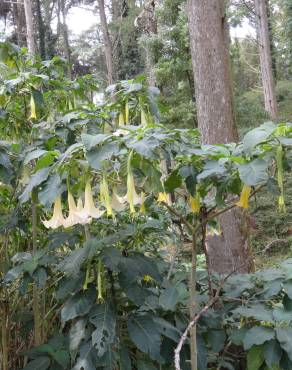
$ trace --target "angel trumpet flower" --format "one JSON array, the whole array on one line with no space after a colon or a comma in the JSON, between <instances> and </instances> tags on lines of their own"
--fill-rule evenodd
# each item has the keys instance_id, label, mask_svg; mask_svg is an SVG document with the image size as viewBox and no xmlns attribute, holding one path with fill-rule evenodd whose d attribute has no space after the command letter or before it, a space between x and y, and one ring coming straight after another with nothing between
<instances>
[{"instance_id":1,"label":"angel trumpet flower","mask_svg":"<svg viewBox=\"0 0 292 370\"><path fill-rule=\"evenodd\" d=\"M120 212L124 210L125 208L125 202L123 198L124 197L119 197L114 189L112 193L111 205L112 209L116 211L116 212Z\"/></svg>"},{"instance_id":2,"label":"angel trumpet flower","mask_svg":"<svg viewBox=\"0 0 292 370\"><path fill-rule=\"evenodd\" d=\"M241 193L240 200L235 204L238 206L242 208L247 209L249 206L249 199L251 191L251 187L247 185L244 185Z\"/></svg>"},{"instance_id":3,"label":"angel trumpet flower","mask_svg":"<svg viewBox=\"0 0 292 370\"><path fill-rule=\"evenodd\" d=\"M67 228L71 227L77 224L81 224L83 225L88 223L92 220L91 219L85 212L82 212L83 206L81 203L81 210L79 206L79 212L71 192L68 192L68 201L69 213L68 217L64 220L64 227Z\"/></svg>"},{"instance_id":4,"label":"angel trumpet flower","mask_svg":"<svg viewBox=\"0 0 292 370\"><path fill-rule=\"evenodd\" d=\"M200 197L198 193L197 192L195 197L194 198L191 194L189 197L189 204L191 209L193 213L198 214L200 211L201 206L200 203Z\"/></svg>"},{"instance_id":5,"label":"angel trumpet flower","mask_svg":"<svg viewBox=\"0 0 292 370\"><path fill-rule=\"evenodd\" d=\"M91 186L89 182L86 183L85 191L85 195L84 212L90 217L95 218L99 218L103 215L104 211L99 210L101 209L96 208L94 204Z\"/></svg>"},{"instance_id":6,"label":"angel trumpet flower","mask_svg":"<svg viewBox=\"0 0 292 370\"><path fill-rule=\"evenodd\" d=\"M135 208L134 206L139 204L140 206L142 203L142 198L141 196L137 194L135 187L134 178L131 170L129 167L128 171L127 184L127 192L124 198L125 201L127 201L130 207L130 211L131 213L135 213Z\"/></svg>"},{"instance_id":7,"label":"angel trumpet flower","mask_svg":"<svg viewBox=\"0 0 292 370\"><path fill-rule=\"evenodd\" d=\"M48 228L56 229L57 228L64 225L64 220L65 222L62 212L61 196L58 196L55 201L54 206L53 215L51 219L49 220L44 220L42 221L45 227Z\"/></svg>"},{"instance_id":8,"label":"angel trumpet flower","mask_svg":"<svg viewBox=\"0 0 292 370\"><path fill-rule=\"evenodd\" d=\"M101 199L107 211L107 216L114 216L113 211L112 205L109 192L107 181L105 176L103 176L102 182L100 186L100 193Z\"/></svg>"}]
</instances>

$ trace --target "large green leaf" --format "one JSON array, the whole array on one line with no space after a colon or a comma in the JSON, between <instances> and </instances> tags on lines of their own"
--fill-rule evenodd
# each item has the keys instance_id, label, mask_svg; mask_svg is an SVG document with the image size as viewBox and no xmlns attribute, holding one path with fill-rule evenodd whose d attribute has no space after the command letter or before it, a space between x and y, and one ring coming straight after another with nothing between
<instances>
[{"instance_id":1,"label":"large green leaf","mask_svg":"<svg viewBox=\"0 0 292 370\"><path fill-rule=\"evenodd\" d=\"M273 322L273 315L272 310L261 304L256 304L251 307L239 307L232 312L237 313L244 317L251 318L253 318L260 321L264 321Z\"/></svg>"},{"instance_id":2,"label":"large green leaf","mask_svg":"<svg viewBox=\"0 0 292 370\"><path fill-rule=\"evenodd\" d=\"M23 369L24 370L46 370L49 368L51 361L49 357L47 356L41 356L28 363Z\"/></svg>"},{"instance_id":3,"label":"large green leaf","mask_svg":"<svg viewBox=\"0 0 292 370\"><path fill-rule=\"evenodd\" d=\"M264 355L266 363L269 367L269 368L273 368L273 366L278 365L280 361L282 354L282 350L280 345L277 340L272 340L270 341L265 343L264 348Z\"/></svg>"},{"instance_id":4,"label":"large green leaf","mask_svg":"<svg viewBox=\"0 0 292 370\"><path fill-rule=\"evenodd\" d=\"M51 169L48 167L49 168L44 168L38 171L34 174L31 177L29 182L24 191L19 198L22 204L23 203L27 201L28 201L30 194L35 187L36 187L45 181L48 177L49 173Z\"/></svg>"},{"instance_id":5,"label":"large green leaf","mask_svg":"<svg viewBox=\"0 0 292 370\"><path fill-rule=\"evenodd\" d=\"M264 361L264 347L262 346L253 346L250 350L247 355L247 370L259 370Z\"/></svg>"},{"instance_id":6,"label":"large green leaf","mask_svg":"<svg viewBox=\"0 0 292 370\"><path fill-rule=\"evenodd\" d=\"M291 362L292 360L292 328L290 327L285 327L281 328L276 328L276 335L279 342L284 351L286 351L287 354Z\"/></svg>"},{"instance_id":7,"label":"large green leaf","mask_svg":"<svg viewBox=\"0 0 292 370\"><path fill-rule=\"evenodd\" d=\"M160 332L158 329L157 325L150 315L146 315L142 316L135 316L130 318L127 323L128 331L131 339L140 350L145 353L149 355L153 360L157 360L160 356L160 349L161 341Z\"/></svg>"},{"instance_id":8,"label":"large green leaf","mask_svg":"<svg viewBox=\"0 0 292 370\"><path fill-rule=\"evenodd\" d=\"M244 136L243 141L243 147L246 153L250 154L255 147L259 144L263 142L268 139L268 138L272 133L276 127L275 123L270 122L266 122L260 126L250 131Z\"/></svg>"},{"instance_id":9,"label":"large green leaf","mask_svg":"<svg viewBox=\"0 0 292 370\"><path fill-rule=\"evenodd\" d=\"M144 157L154 159L159 158L157 154L155 153L155 149L159 146L159 142L156 138L152 137L146 137L140 140L133 140L125 144L131 149L134 149L137 153Z\"/></svg>"},{"instance_id":10,"label":"large green leaf","mask_svg":"<svg viewBox=\"0 0 292 370\"><path fill-rule=\"evenodd\" d=\"M103 169L102 168L102 164L104 160L109 160L113 155L117 155L119 151L119 147L118 142L110 142L99 146L96 148L90 151L86 151L86 156L90 166L94 169L99 170Z\"/></svg>"},{"instance_id":11,"label":"large green leaf","mask_svg":"<svg viewBox=\"0 0 292 370\"><path fill-rule=\"evenodd\" d=\"M74 296L67 300L63 307L61 311L61 320L63 324L63 325L69 320L71 320L77 317L81 317L89 313L90 309L91 309L96 298L96 293L94 289L90 289L84 292L83 291L78 293Z\"/></svg>"},{"instance_id":12,"label":"large green leaf","mask_svg":"<svg viewBox=\"0 0 292 370\"><path fill-rule=\"evenodd\" d=\"M261 185L266 183L268 179L268 173L267 171L268 167L268 163L262 159L258 158L246 164L239 165L239 172L240 178L245 185L254 186Z\"/></svg>"},{"instance_id":13,"label":"large green leaf","mask_svg":"<svg viewBox=\"0 0 292 370\"><path fill-rule=\"evenodd\" d=\"M92 345L91 341L87 343L84 343L81 347L80 353L76 363L72 370L96 370L96 366L97 360L96 351Z\"/></svg>"},{"instance_id":14,"label":"large green leaf","mask_svg":"<svg viewBox=\"0 0 292 370\"><path fill-rule=\"evenodd\" d=\"M174 285L170 285L170 286L163 290L159 298L159 303L161 307L165 310L167 310L174 311L177 304L179 300L180 296L178 291Z\"/></svg>"},{"instance_id":15,"label":"large green leaf","mask_svg":"<svg viewBox=\"0 0 292 370\"><path fill-rule=\"evenodd\" d=\"M105 303L94 306L90 313L90 317L89 319L91 323L95 326L96 330L92 334L92 342L96 349L99 357L102 357L107 350L109 345L113 342L115 336L116 316L112 308L109 303L105 302Z\"/></svg>"},{"instance_id":16,"label":"large green leaf","mask_svg":"<svg viewBox=\"0 0 292 370\"><path fill-rule=\"evenodd\" d=\"M91 150L98 145L104 142L110 136L107 134L99 134L95 135L83 134L81 135L82 141L87 151L89 151Z\"/></svg>"},{"instance_id":17,"label":"large green leaf","mask_svg":"<svg viewBox=\"0 0 292 370\"><path fill-rule=\"evenodd\" d=\"M60 177L59 174L55 173L51 176L50 176L42 188L43 189L39 192L38 196L40 203L46 207L50 207L54 202L58 196L62 194L66 187L62 186L62 182Z\"/></svg>"},{"instance_id":18,"label":"large green leaf","mask_svg":"<svg viewBox=\"0 0 292 370\"><path fill-rule=\"evenodd\" d=\"M256 345L260 345L266 342L271 340L275 338L275 333L273 329L261 326L257 326L252 328L247 331L243 341L244 347L245 350L249 350L252 346Z\"/></svg>"}]
</instances>

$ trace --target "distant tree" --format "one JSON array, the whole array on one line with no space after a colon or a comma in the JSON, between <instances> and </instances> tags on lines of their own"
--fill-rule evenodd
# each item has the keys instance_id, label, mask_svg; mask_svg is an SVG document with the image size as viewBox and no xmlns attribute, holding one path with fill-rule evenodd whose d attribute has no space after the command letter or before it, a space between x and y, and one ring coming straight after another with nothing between
<instances>
[{"instance_id":1,"label":"distant tree","mask_svg":"<svg viewBox=\"0 0 292 370\"><path fill-rule=\"evenodd\" d=\"M277 109L277 105L275 89L275 84L273 74L272 62L271 49L271 45L269 33L269 26L267 8L267 0L255 0L255 4L257 25L257 31L259 47L260 57L260 65L261 69L262 83L264 94L265 109L273 120L277 120L278 113Z\"/></svg>"}]
</instances>

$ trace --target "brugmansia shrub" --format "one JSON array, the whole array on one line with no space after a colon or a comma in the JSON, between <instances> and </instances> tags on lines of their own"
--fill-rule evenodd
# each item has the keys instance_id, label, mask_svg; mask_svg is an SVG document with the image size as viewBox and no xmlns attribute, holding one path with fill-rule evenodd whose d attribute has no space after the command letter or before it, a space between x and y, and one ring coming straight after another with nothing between
<instances>
[{"instance_id":1,"label":"brugmansia shrub","mask_svg":"<svg viewBox=\"0 0 292 370\"><path fill-rule=\"evenodd\" d=\"M30 61L24 53L5 43L1 48L1 113L0 126L6 141L0 141L1 211L1 230L3 241L3 264L1 268L1 299L5 306L2 321L3 368L88 370L97 369L173 369L174 350L189 320L188 307L189 299L188 278L190 267L181 257L181 245L199 239L202 222L214 232L220 232L215 214L231 207L247 209L254 194L276 180L279 190L278 210L285 213L284 162L291 157L292 125L267 123L246 134L242 143L235 144L200 146L197 130L168 129L158 123L159 115L155 103L156 89L148 88L143 78L121 82L108 88L104 103L95 106L89 98L96 88L93 78L87 76L67 82L62 71L62 61L56 58L49 62ZM291 265L289 260L277 270L242 276L231 276L222 288L216 278L211 282L214 290L222 289L216 305L200 318L197 329L197 341L199 369L222 367L232 369L243 368L258 369L262 366L288 369L292 362L290 347L290 292ZM209 299L207 272L199 270L196 282L198 309ZM181 355L181 368L189 369L189 341L185 342ZM7 352L12 345L19 355L14 356ZM15 331L6 334L11 324ZM36 346L32 348L31 333Z\"/></svg>"}]
</instances>

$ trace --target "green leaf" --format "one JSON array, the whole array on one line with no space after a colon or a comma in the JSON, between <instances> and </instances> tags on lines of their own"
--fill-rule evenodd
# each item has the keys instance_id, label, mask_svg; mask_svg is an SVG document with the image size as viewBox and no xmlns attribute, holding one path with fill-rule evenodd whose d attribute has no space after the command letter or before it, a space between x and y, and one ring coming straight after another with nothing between
<instances>
[{"instance_id":1,"label":"green leaf","mask_svg":"<svg viewBox=\"0 0 292 370\"><path fill-rule=\"evenodd\" d=\"M94 289L90 289L84 292L83 291L78 293L74 296L68 299L64 305L61 311L61 320L63 325L69 320L71 320L77 317L81 317L87 314L90 310L94 303L94 301L96 297L96 293Z\"/></svg>"},{"instance_id":2,"label":"green leaf","mask_svg":"<svg viewBox=\"0 0 292 370\"><path fill-rule=\"evenodd\" d=\"M208 331L208 343L210 344L212 351L212 352L219 353L224 347L226 339L226 335L224 331L225 330L212 330Z\"/></svg>"},{"instance_id":3,"label":"green leaf","mask_svg":"<svg viewBox=\"0 0 292 370\"><path fill-rule=\"evenodd\" d=\"M47 370L49 367L51 362L49 357L45 356L41 356L28 363L23 369L24 370Z\"/></svg>"},{"instance_id":4,"label":"green leaf","mask_svg":"<svg viewBox=\"0 0 292 370\"><path fill-rule=\"evenodd\" d=\"M137 370L157 370L157 368L154 364L153 362L143 360L139 360L137 364Z\"/></svg>"},{"instance_id":5,"label":"green leaf","mask_svg":"<svg viewBox=\"0 0 292 370\"><path fill-rule=\"evenodd\" d=\"M268 178L268 173L267 171L268 167L268 163L262 159L258 158L248 163L241 165L239 165L239 174L240 178L244 184L251 186L254 186L261 185L267 182Z\"/></svg>"},{"instance_id":6,"label":"green leaf","mask_svg":"<svg viewBox=\"0 0 292 370\"><path fill-rule=\"evenodd\" d=\"M45 150L39 149L35 149L37 150L34 150L28 153L25 158L23 163L26 164L28 164L31 160L36 159L40 157L46 153L48 152Z\"/></svg>"},{"instance_id":7,"label":"green leaf","mask_svg":"<svg viewBox=\"0 0 292 370\"><path fill-rule=\"evenodd\" d=\"M130 149L134 149L137 153L144 157L154 159L159 158L157 154L155 153L155 149L159 146L159 142L156 138L152 137L146 137L141 140L137 140L128 142L126 144Z\"/></svg>"},{"instance_id":8,"label":"green leaf","mask_svg":"<svg viewBox=\"0 0 292 370\"><path fill-rule=\"evenodd\" d=\"M89 321L95 326L96 330L92 334L92 343L97 350L98 356L101 357L104 355L108 348L109 344L113 343L115 336L116 316L113 310L107 302L103 304L95 305L91 311Z\"/></svg>"},{"instance_id":9,"label":"green leaf","mask_svg":"<svg viewBox=\"0 0 292 370\"><path fill-rule=\"evenodd\" d=\"M153 317L153 321L158 325L158 329L161 334L162 335L168 338L173 340L174 342L178 342L182 334L177 328L170 323L164 319L159 317Z\"/></svg>"},{"instance_id":10,"label":"green leaf","mask_svg":"<svg viewBox=\"0 0 292 370\"><path fill-rule=\"evenodd\" d=\"M64 369L66 369L70 362L70 356L68 351L62 349L57 351L52 354L53 359Z\"/></svg>"},{"instance_id":11,"label":"green leaf","mask_svg":"<svg viewBox=\"0 0 292 370\"><path fill-rule=\"evenodd\" d=\"M247 370L259 370L264 361L264 347L262 346L253 346L250 350L247 355Z\"/></svg>"},{"instance_id":12,"label":"green leaf","mask_svg":"<svg viewBox=\"0 0 292 370\"><path fill-rule=\"evenodd\" d=\"M43 168L32 175L29 182L24 191L19 198L21 203L28 201L30 194L35 187L36 187L45 181L48 177L51 168Z\"/></svg>"},{"instance_id":13,"label":"green leaf","mask_svg":"<svg viewBox=\"0 0 292 370\"><path fill-rule=\"evenodd\" d=\"M62 182L60 177L59 174L55 173L53 175L49 177L49 178L43 186L41 191L39 192L38 196L40 203L46 207L50 207L54 202L58 196L62 194L65 189L65 186L62 186Z\"/></svg>"},{"instance_id":14,"label":"green leaf","mask_svg":"<svg viewBox=\"0 0 292 370\"><path fill-rule=\"evenodd\" d=\"M94 169L99 170L103 169L102 168L102 162L105 160L110 160L113 155L117 155L119 151L119 147L118 142L110 142L96 148L96 149L89 151L86 152L86 156L90 166Z\"/></svg>"},{"instance_id":15,"label":"green leaf","mask_svg":"<svg viewBox=\"0 0 292 370\"><path fill-rule=\"evenodd\" d=\"M164 184L166 192L172 192L177 188L181 186L182 182L182 178L178 170L174 171L173 171L169 177L166 180Z\"/></svg>"},{"instance_id":16,"label":"green leaf","mask_svg":"<svg viewBox=\"0 0 292 370\"><path fill-rule=\"evenodd\" d=\"M274 320L278 322L287 322L292 321L292 312L287 310L286 311L284 307L276 307L273 311Z\"/></svg>"},{"instance_id":17,"label":"green leaf","mask_svg":"<svg viewBox=\"0 0 292 370\"><path fill-rule=\"evenodd\" d=\"M203 180L209 177L219 177L225 174L226 172L226 168L221 164L217 161L208 161L205 165L203 171L197 176L197 180Z\"/></svg>"},{"instance_id":18,"label":"green leaf","mask_svg":"<svg viewBox=\"0 0 292 370\"><path fill-rule=\"evenodd\" d=\"M265 343L264 348L264 355L266 363L269 367L269 368L273 368L274 366L279 364L282 354L282 350L280 345L276 340L272 340L270 341Z\"/></svg>"},{"instance_id":19,"label":"green leaf","mask_svg":"<svg viewBox=\"0 0 292 370\"><path fill-rule=\"evenodd\" d=\"M132 365L129 351L128 350L126 347L122 347L119 352L120 358L120 370L132 370Z\"/></svg>"},{"instance_id":20,"label":"green leaf","mask_svg":"<svg viewBox=\"0 0 292 370\"><path fill-rule=\"evenodd\" d=\"M279 342L282 348L287 354L291 362L292 360L292 328L290 327L286 327L284 328L276 328L276 335Z\"/></svg>"},{"instance_id":21,"label":"green leaf","mask_svg":"<svg viewBox=\"0 0 292 370\"><path fill-rule=\"evenodd\" d=\"M89 151L91 150L98 145L102 143L108 138L111 137L107 134L101 134L95 135L83 134L81 135L82 141L87 151Z\"/></svg>"},{"instance_id":22,"label":"green leaf","mask_svg":"<svg viewBox=\"0 0 292 370\"><path fill-rule=\"evenodd\" d=\"M235 314L239 314L244 317L251 318L253 318L260 321L264 321L273 322L273 315L272 310L261 304L256 304L251 307L239 307L232 312Z\"/></svg>"},{"instance_id":23,"label":"green leaf","mask_svg":"<svg viewBox=\"0 0 292 370\"><path fill-rule=\"evenodd\" d=\"M257 326L252 328L247 331L243 341L244 348L245 350L249 350L252 346L256 345L260 345L266 342L271 340L275 338L275 333L273 329L261 326Z\"/></svg>"},{"instance_id":24,"label":"green leaf","mask_svg":"<svg viewBox=\"0 0 292 370\"><path fill-rule=\"evenodd\" d=\"M128 320L127 325L129 334L131 339L140 350L145 353L149 355L151 359L156 360L160 357L160 352L161 340L160 333L158 329L156 324L150 315L145 315L143 316L138 316L132 317Z\"/></svg>"},{"instance_id":25,"label":"green leaf","mask_svg":"<svg viewBox=\"0 0 292 370\"><path fill-rule=\"evenodd\" d=\"M80 354L75 365L72 369L73 370L96 370L97 357L95 354L96 351L92 345L91 341L87 343L85 343L82 345L80 350Z\"/></svg>"},{"instance_id":26,"label":"green leaf","mask_svg":"<svg viewBox=\"0 0 292 370\"><path fill-rule=\"evenodd\" d=\"M276 127L276 125L271 122L266 122L260 126L250 131L244 136L243 141L243 145L244 151L250 154L255 147L259 144L267 140L269 137L273 132Z\"/></svg>"},{"instance_id":27,"label":"green leaf","mask_svg":"<svg viewBox=\"0 0 292 370\"><path fill-rule=\"evenodd\" d=\"M167 310L174 311L177 304L180 298L179 293L175 286L172 286L172 285L164 289L159 298L159 305L165 310Z\"/></svg>"}]
</instances>

